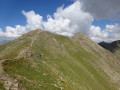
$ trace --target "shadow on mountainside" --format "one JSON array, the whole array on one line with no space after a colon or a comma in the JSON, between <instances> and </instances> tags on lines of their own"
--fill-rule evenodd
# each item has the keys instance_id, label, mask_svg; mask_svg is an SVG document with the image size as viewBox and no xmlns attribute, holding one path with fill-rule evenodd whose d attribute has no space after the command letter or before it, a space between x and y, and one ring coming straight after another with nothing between
<instances>
[{"instance_id":1,"label":"shadow on mountainside","mask_svg":"<svg viewBox=\"0 0 120 90\"><path fill-rule=\"evenodd\" d=\"M99 45L113 53L118 49L120 48L120 40L116 41L115 41L111 43L101 42L100 41Z\"/></svg>"}]
</instances>

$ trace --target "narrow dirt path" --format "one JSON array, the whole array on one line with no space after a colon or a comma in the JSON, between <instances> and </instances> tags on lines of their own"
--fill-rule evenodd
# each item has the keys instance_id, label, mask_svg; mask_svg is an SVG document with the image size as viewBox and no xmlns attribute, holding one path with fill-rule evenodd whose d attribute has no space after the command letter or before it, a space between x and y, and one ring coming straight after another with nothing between
<instances>
[{"instance_id":1,"label":"narrow dirt path","mask_svg":"<svg viewBox=\"0 0 120 90\"><path fill-rule=\"evenodd\" d=\"M32 39L31 46L32 48L33 45L33 41Z\"/></svg>"},{"instance_id":2,"label":"narrow dirt path","mask_svg":"<svg viewBox=\"0 0 120 90\"><path fill-rule=\"evenodd\" d=\"M4 60L0 60L0 79L3 80L4 84L5 85L3 85L6 90L26 90L24 86L21 84L17 82L18 81L14 79L7 75L5 75L2 65L2 63L8 60L8 59Z\"/></svg>"}]
</instances>

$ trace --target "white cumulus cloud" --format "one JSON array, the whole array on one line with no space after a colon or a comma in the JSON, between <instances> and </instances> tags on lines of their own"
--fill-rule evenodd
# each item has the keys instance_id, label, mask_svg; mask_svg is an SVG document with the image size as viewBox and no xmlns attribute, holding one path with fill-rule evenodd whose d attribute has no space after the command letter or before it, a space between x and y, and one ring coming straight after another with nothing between
<instances>
[{"instance_id":1,"label":"white cumulus cloud","mask_svg":"<svg viewBox=\"0 0 120 90\"><path fill-rule=\"evenodd\" d=\"M1 28L0 29L0 36L4 36L4 34Z\"/></svg>"},{"instance_id":2,"label":"white cumulus cloud","mask_svg":"<svg viewBox=\"0 0 120 90\"><path fill-rule=\"evenodd\" d=\"M94 18L88 9L88 12L84 11L83 6L84 4L77 0L77 1L67 7L61 6L63 7L59 7L55 13L52 14L54 15L47 15L47 19L48 20L44 21L42 16L38 14L37 14L33 11L25 12L23 9L22 13L26 18L27 23L26 24L25 26L17 25L14 27L6 26L6 29L4 33L1 28L0 31L0 38L13 37L18 37L32 30L40 29L44 29L44 30L59 34L67 36L72 36L76 33L80 32L85 34L93 40L93 41L98 42L104 41L108 42L120 39L120 25L118 24L110 25L106 25L106 27L103 31L99 26L96 26L92 25ZM100 7L96 7L95 7L96 9ZM100 18L103 18L99 16L97 16ZM86 2L88 1L86 0L85 0ZM104 14L103 16L105 16Z\"/></svg>"},{"instance_id":3,"label":"white cumulus cloud","mask_svg":"<svg viewBox=\"0 0 120 90\"><path fill-rule=\"evenodd\" d=\"M113 25L106 25L106 27L103 31L99 26L92 26L94 25L91 26L89 36L92 40L96 42L100 42L105 41L106 42L110 42L118 40L120 40L120 25L119 24L115 24Z\"/></svg>"},{"instance_id":4,"label":"white cumulus cloud","mask_svg":"<svg viewBox=\"0 0 120 90\"><path fill-rule=\"evenodd\" d=\"M42 16L38 15L40 14L35 14L35 12L33 11L25 12L23 9L22 13L26 18L27 19L27 23L26 26L17 25L14 27L6 26L6 29L4 33L1 28L0 31L0 36L3 37L1 36L8 37L18 37L32 30L39 29L39 28L44 29L42 27L42 23L43 19L42 21Z\"/></svg>"},{"instance_id":5,"label":"white cumulus cloud","mask_svg":"<svg viewBox=\"0 0 120 90\"><path fill-rule=\"evenodd\" d=\"M43 21L42 16L39 16L41 15L35 13L34 11L30 11L28 12L22 11L23 15L26 17L27 21L27 22L26 26L16 25L15 28L8 26L6 28L6 32L4 32L5 36L8 37L17 37L32 30L39 29L44 29L51 32L59 34L68 36L72 36L76 33L79 32L83 32L84 34L88 34L88 31L92 23L93 19L93 18L89 13L85 12L82 10L82 6L80 2L78 1L77 1L71 5L67 6L69 7L64 8L63 6L58 8L56 12L52 15L54 16L48 15L47 17L47 21Z\"/></svg>"},{"instance_id":6,"label":"white cumulus cloud","mask_svg":"<svg viewBox=\"0 0 120 90\"><path fill-rule=\"evenodd\" d=\"M27 31L32 30L40 28L42 29L42 21L43 23L42 15L41 17L38 13L37 15L34 11L25 12L24 9L22 12L24 16L25 14L25 16L27 20L27 24L25 28L27 29L25 30L29 30Z\"/></svg>"},{"instance_id":7,"label":"white cumulus cloud","mask_svg":"<svg viewBox=\"0 0 120 90\"><path fill-rule=\"evenodd\" d=\"M52 19L52 16L48 15L48 17L46 23L45 21L43 25L45 29L45 30L49 30L49 31L58 33L59 34L70 36L74 35L75 33L82 32L85 34L88 34L88 31L92 23L93 19L93 18L89 13L85 12L82 10L82 6L80 2L78 1L73 4L65 8L63 6L58 8L56 12L54 14Z\"/></svg>"}]
</instances>

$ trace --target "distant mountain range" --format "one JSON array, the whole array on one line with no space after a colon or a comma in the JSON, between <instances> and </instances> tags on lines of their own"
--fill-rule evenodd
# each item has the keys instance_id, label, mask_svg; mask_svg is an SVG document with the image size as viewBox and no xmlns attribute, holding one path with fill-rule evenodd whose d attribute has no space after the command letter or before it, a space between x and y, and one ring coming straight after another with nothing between
<instances>
[{"instance_id":1,"label":"distant mountain range","mask_svg":"<svg viewBox=\"0 0 120 90\"><path fill-rule=\"evenodd\" d=\"M120 58L120 40L118 40L111 43L101 42L100 41L99 45L106 49L115 54Z\"/></svg>"},{"instance_id":2,"label":"distant mountain range","mask_svg":"<svg viewBox=\"0 0 120 90\"><path fill-rule=\"evenodd\" d=\"M0 41L0 46L5 44L11 41L9 40L2 40L4 41Z\"/></svg>"},{"instance_id":3,"label":"distant mountain range","mask_svg":"<svg viewBox=\"0 0 120 90\"><path fill-rule=\"evenodd\" d=\"M101 45L105 45L108 49L109 46L110 51L107 50L103 48L102 47L91 40L86 36L83 34L79 33L75 35L71 38L64 36L56 34L51 33L43 30L36 30L28 33L8 43L1 46L0 47L0 60L4 63L0 64L0 77L3 77L3 79L0 79L0 82L4 83L0 83L0 87L6 88L12 90L14 90L10 88L13 86L16 86L17 90L22 90L18 84L16 85L14 81L16 81L23 85L26 89L27 90L119 90L120 88L120 59L116 56L117 55L110 52L116 52L119 45L118 42L113 42L116 44L111 44L101 43ZM14 78L15 80L4 79L3 75L2 66L5 74L5 78ZM5 82L9 82L8 84Z\"/></svg>"}]
</instances>

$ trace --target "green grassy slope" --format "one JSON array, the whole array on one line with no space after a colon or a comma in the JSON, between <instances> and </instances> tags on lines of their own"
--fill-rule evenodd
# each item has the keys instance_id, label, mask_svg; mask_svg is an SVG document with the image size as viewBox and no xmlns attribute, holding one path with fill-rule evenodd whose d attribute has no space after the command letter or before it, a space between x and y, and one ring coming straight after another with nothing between
<instances>
[{"instance_id":1,"label":"green grassy slope","mask_svg":"<svg viewBox=\"0 0 120 90\"><path fill-rule=\"evenodd\" d=\"M93 42L85 36L81 34L77 34L72 38L71 39L67 37L55 34L40 30L36 30L28 33L17 39L6 44L2 46L0 46L0 59L11 59L11 60L4 62L3 65L5 72L11 76L11 77L15 78L21 83L29 90L58 90L62 89L69 90L117 90L120 86L120 64L118 59L111 53L102 48ZM38 55L42 55L41 59ZM33 53L33 57L32 58L31 53ZM13 58L17 58L14 61Z\"/></svg>"},{"instance_id":2,"label":"green grassy slope","mask_svg":"<svg viewBox=\"0 0 120 90\"><path fill-rule=\"evenodd\" d=\"M0 82L0 90L5 90L5 88L3 86L4 83L1 79Z\"/></svg>"},{"instance_id":3,"label":"green grassy slope","mask_svg":"<svg viewBox=\"0 0 120 90\"><path fill-rule=\"evenodd\" d=\"M118 48L115 52L115 54L120 60L120 48L119 46L119 50Z\"/></svg>"}]
</instances>

